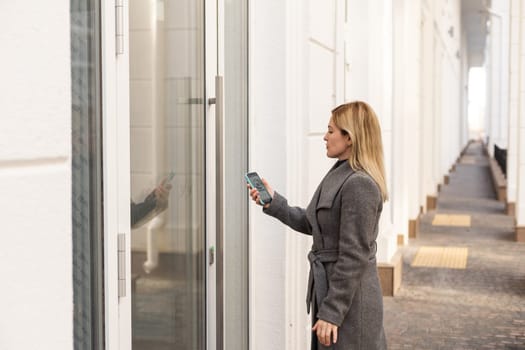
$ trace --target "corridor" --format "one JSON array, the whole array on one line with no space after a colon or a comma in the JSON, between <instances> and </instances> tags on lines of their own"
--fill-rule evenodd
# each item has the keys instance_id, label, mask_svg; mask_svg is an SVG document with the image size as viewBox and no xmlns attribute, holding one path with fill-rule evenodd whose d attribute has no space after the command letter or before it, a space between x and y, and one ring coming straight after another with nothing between
<instances>
[{"instance_id":1,"label":"corridor","mask_svg":"<svg viewBox=\"0 0 525 350\"><path fill-rule=\"evenodd\" d=\"M449 184L444 186L438 196L437 208L421 216L419 236L403 248L403 284L394 298L385 298L385 327L390 349L525 349L525 245L514 241L513 218L505 215L503 203L497 201L493 190L487 156L484 155L481 143L471 143L451 174ZM466 262L466 267L462 266L461 261Z\"/></svg>"}]
</instances>

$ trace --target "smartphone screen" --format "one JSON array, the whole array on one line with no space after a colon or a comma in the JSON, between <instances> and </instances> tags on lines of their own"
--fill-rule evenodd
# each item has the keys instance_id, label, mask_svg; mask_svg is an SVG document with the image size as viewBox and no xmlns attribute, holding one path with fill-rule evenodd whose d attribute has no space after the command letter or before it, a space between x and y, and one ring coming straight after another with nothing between
<instances>
[{"instance_id":1,"label":"smartphone screen","mask_svg":"<svg viewBox=\"0 0 525 350\"><path fill-rule=\"evenodd\" d=\"M272 198L267 190L264 185L258 174L255 172L250 172L245 175L245 177L247 181L251 187L257 189L260 195L260 200L263 205L271 202Z\"/></svg>"}]
</instances>

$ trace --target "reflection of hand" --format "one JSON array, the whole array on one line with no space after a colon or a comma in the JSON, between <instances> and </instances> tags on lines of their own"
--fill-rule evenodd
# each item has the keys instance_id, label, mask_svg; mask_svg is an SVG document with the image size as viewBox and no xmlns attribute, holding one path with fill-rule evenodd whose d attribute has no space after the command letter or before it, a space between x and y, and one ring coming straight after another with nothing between
<instances>
[{"instance_id":1,"label":"reflection of hand","mask_svg":"<svg viewBox=\"0 0 525 350\"><path fill-rule=\"evenodd\" d=\"M338 327L335 325L326 321L319 319L315 324L312 329L312 331L316 332L317 337L320 343L325 346L330 346L332 338L334 345L337 341L337 337Z\"/></svg>"},{"instance_id":2,"label":"reflection of hand","mask_svg":"<svg viewBox=\"0 0 525 350\"><path fill-rule=\"evenodd\" d=\"M168 183L166 178L162 180L162 182L155 188L154 192L156 197L158 207L167 207L168 203L169 193L172 188L172 184Z\"/></svg>"},{"instance_id":3,"label":"reflection of hand","mask_svg":"<svg viewBox=\"0 0 525 350\"><path fill-rule=\"evenodd\" d=\"M250 195L253 201L254 201L259 205L261 205L260 199L260 195L257 189L253 188L248 184L247 185L247 186L250 191ZM274 195L274 191L273 189L263 177L262 179L261 179L263 183L271 197L273 200ZM267 208L269 207L271 203L266 203L263 208Z\"/></svg>"}]
</instances>

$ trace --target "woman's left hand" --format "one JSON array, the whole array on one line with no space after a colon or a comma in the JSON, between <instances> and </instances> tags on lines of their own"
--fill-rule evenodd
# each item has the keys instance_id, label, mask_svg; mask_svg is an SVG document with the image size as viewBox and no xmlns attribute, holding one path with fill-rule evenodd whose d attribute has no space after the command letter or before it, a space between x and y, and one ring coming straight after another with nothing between
<instances>
[{"instance_id":1,"label":"woman's left hand","mask_svg":"<svg viewBox=\"0 0 525 350\"><path fill-rule=\"evenodd\" d=\"M319 319L315 324L312 329L312 331L316 332L318 340L322 345L326 346L330 346L332 338L334 345L337 341L338 326L323 320Z\"/></svg>"}]
</instances>

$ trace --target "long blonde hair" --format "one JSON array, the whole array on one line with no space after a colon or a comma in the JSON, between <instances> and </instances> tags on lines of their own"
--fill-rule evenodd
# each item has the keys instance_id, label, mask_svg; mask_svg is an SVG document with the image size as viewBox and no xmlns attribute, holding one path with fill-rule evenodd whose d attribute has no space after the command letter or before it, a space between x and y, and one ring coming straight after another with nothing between
<instances>
[{"instance_id":1,"label":"long blonde hair","mask_svg":"<svg viewBox=\"0 0 525 350\"><path fill-rule=\"evenodd\" d=\"M352 169L365 171L376 183L380 190L383 201L388 200L388 195L384 165L383 148L382 144L381 131L378 119L373 109L366 102L359 101L343 104L332 110L332 120L337 127L345 134L349 135L352 142L351 149L351 153L348 161Z\"/></svg>"}]
</instances>

